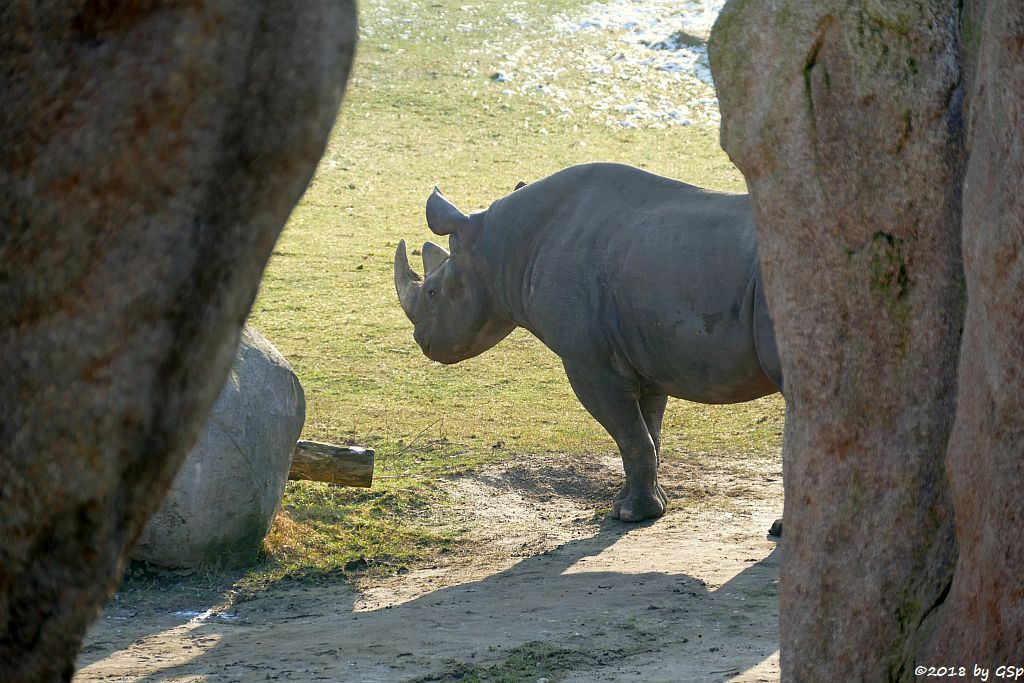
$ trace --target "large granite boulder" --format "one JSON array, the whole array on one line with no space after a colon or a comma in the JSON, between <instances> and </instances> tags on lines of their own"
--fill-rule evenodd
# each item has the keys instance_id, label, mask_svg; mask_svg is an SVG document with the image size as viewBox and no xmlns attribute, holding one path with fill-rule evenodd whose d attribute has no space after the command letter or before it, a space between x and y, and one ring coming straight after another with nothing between
<instances>
[{"instance_id":1,"label":"large granite boulder","mask_svg":"<svg viewBox=\"0 0 1024 683\"><path fill-rule=\"evenodd\" d=\"M1024 3L1014 0L967 3L964 19L968 158L963 186L963 236L967 307L960 357L958 409L947 457L956 517L956 532L959 554L952 585L939 617L941 621L924 661L937 662L955 652L957 662L976 664L994 673L1000 665L1024 666L1024 193Z\"/></svg>"},{"instance_id":2,"label":"large granite boulder","mask_svg":"<svg viewBox=\"0 0 1024 683\"><path fill-rule=\"evenodd\" d=\"M1024 11L1012 2L821 0L731 0L711 35L711 63L722 108L722 145L745 175L753 197L766 287L788 390L784 456L786 529L780 584L781 663L784 680L913 680L917 666L972 666L1016 662L1024 650L1024 537L1020 532L1024 502L1024 418L1020 398L1024 385L1024 302L1024 206L1019 198L1024 116Z\"/></svg>"},{"instance_id":3,"label":"large granite boulder","mask_svg":"<svg viewBox=\"0 0 1024 683\"><path fill-rule=\"evenodd\" d=\"M313 173L337 113L356 44L356 16L354 0L199 0L192 2L37 0L0 4L0 384L0 681L32 682L70 679L83 634L117 583L131 549L202 428L233 361L241 330L276 238Z\"/></svg>"},{"instance_id":4,"label":"large granite boulder","mask_svg":"<svg viewBox=\"0 0 1024 683\"><path fill-rule=\"evenodd\" d=\"M151 517L133 553L133 558L162 568L189 569L212 566L225 568L245 565L255 558L281 501L295 445L305 419L305 402L302 387L286 361L267 339L248 326L243 330L236 360L208 418L204 432L183 463L160 509Z\"/></svg>"}]
</instances>

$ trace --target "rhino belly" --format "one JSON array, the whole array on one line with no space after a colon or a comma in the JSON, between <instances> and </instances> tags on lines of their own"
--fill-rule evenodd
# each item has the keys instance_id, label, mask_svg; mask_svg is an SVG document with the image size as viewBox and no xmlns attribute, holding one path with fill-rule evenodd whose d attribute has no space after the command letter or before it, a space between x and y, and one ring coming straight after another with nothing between
<instances>
[{"instance_id":1,"label":"rhino belly","mask_svg":"<svg viewBox=\"0 0 1024 683\"><path fill-rule=\"evenodd\" d=\"M762 370L757 354L752 331L749 325L729 325L709 333L705 325L680 324L666 330L664 325L655 324L637 332L632 348L625 354L635 370L646 393L661 394L701 403L722 404L748 401L776 392L777 388Z\"/></svg>"}]
</instances>

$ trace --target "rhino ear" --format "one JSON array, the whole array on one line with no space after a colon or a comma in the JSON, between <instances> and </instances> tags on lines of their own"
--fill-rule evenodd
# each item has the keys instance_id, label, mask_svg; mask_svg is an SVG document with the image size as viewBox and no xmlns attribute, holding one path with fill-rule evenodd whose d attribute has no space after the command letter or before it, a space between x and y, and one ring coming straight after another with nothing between
<instances>
[{"instance_id":1,"label":"rhino ear","mask_svg":"<svg viewBox=\"0 0 1024 683\"><path fill-rule=\"evenodd\" d=\"M441 266L449 257L449 252L439 245L428 241L423 244L422 251L422 256L424 267L425 277Z\"/></svg>"},{"instance_id":2,"label":"rhino ear","mask_svg":"<svg viewBox=\"0 0 1024 683\"><path fill-rule=\"evenodd\" d=\"M471 228L472 224L470 217L461 211L444 197L439 188L435 187L426 204L426 220L431 231L438 235L448 235L454 233L465 233Z\"/></svg>"},{"instance_id":3,"label":"rhino ear","mask_svg":"<svg viewBox=\"0 0 1024 683\"><path fill-rule=\"evenodd\" d=\"M518 190L526 186L528 184L527 183L523 181L518 181L513 190L514 191Z\"/></svg>"}]
</instances>

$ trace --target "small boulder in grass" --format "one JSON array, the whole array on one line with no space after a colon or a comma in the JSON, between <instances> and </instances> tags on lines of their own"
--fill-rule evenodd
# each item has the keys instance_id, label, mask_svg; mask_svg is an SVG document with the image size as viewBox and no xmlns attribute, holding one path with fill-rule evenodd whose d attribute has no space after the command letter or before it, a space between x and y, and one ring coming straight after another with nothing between
<instances>
[{"instance_id":1,"label":"small boulder in grass","mask_svg":"<svg viewBox=\"0 0 1024 683\"><path fill-rule=\"evenodd\" d=\"M293 450L304 423L305 403L302 387L287 362L267 339L248 326L244 328L234 365L208 419L205 430L187 458L160 509L150 519L132 558L158 568L188 571L210 566L226 568L242 566L254 560L279 506L291 463Z\"/></svg>"}]
</instances>

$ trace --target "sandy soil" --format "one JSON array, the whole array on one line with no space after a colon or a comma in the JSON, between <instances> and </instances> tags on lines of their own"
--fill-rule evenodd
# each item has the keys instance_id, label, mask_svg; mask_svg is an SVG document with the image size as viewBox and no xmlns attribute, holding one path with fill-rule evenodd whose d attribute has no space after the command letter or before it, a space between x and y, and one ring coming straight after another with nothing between
<instances>
[{"instance_id":1,"label":"sandy soil","mask_svg":"<svg viewBox=\"0 0 1024 683\"><path fill-rule=\"evenodd\" d=\"M451 482L457 502L451 522L469 525L474 542L439 565L381 579L319 584L286 581L241 602L227 601L213 607L215 591L162 589L135 593L133 602L115 598L87 637L75 681L418 681L493 680L554 681L778 681L777 586L779 549L765 532L781 513L782 489L777 464L768 463L758 482L665 462L662 477L670 496L671 512L656 522L630 526L602 516L621 477L621 465L612 457L585 461L554 455L516 465L496 467ZM728 505L702 503L709 491L727 496Z\"/></svg>"}]
</instances>

